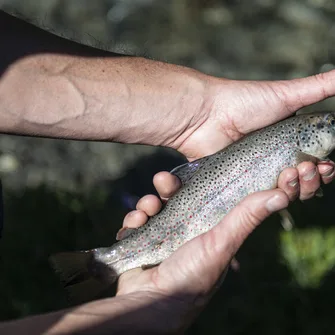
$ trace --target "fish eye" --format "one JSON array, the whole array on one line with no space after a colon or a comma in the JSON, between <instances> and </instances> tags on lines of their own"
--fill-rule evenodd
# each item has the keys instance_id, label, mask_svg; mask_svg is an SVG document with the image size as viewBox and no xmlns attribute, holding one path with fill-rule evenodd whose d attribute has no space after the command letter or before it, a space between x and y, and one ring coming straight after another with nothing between
<instances>
[{"instance_id":1,"label":"fish eye","mask_svg":"<svg viewBox=\"0 0 335 335\"><path fill-rule=\"evenodd\" d=\"M332 119L330 123L333 127L335 124L335 119Z\"/></svg>"}]
</instances>

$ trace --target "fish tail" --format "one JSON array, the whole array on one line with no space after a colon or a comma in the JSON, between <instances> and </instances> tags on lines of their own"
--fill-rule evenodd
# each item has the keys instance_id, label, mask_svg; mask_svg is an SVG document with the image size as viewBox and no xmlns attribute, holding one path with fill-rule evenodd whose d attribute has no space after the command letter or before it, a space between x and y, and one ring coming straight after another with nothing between
<instances>
[{"instance_id":1,"label":"fish tail","mask_svg":"<svg viewBox=\"0 0 335 335\"><path fill-rule=\"evenodd\" d=\"M111 286L111 284L117 280L118 276L115 272L104 264L96 260L94 250L88 250L90 251L66 252L58 253L50 256L49 260L53 268L60 278L70 301L76 303L80 303L92 300L100 297L103 292Z\"/></svg>"}]
</instances>

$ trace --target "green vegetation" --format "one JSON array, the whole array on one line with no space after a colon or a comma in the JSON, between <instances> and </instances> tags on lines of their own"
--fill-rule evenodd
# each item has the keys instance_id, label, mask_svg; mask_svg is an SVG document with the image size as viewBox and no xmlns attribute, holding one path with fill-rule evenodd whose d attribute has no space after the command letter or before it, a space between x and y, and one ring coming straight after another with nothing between
<instances>
[{"instance_id":1,"label":"green vegetation","mask_svg":"<svg viewBox=\"0 0 335 335\"><path fill-rule=\"evenodd\" d=\"M327 274L335 265L335 228L333 227L325 230L318 228L302 230L297 230L282 233L280 237L282 254L286 263L292 274L292 276L298 285L305 288L318 288Z\"/></svg>"}]
</instances>

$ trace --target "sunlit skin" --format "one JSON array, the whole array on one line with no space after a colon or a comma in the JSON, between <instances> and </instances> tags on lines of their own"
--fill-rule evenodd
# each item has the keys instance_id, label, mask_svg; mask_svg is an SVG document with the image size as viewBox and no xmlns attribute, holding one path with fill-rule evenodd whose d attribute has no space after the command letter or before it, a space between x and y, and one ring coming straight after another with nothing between
<instances>
[{"instance_id":1,"label":"sunlit skin","mask_svg":"<svg viewBox=\"0 0 335 335\"><path fill-rule=\"evenodd\" d=\"M136 57L122 57L77 45L18 22L0 12L0 44L6 47L6 57L0 57L3 73L0 79L0 132L86 140L97 140L160 145L178 150L190 161L218 151L250 132L267 126L294 114L297 110L335 95L335 71L305 78L285 81L238 81L212 77L191 69ZM300 164L297 169L286 169L280 176L277 189L256 193L246 198L237 206L213 229L185 244L157 267L144 271L138 269L127 272L119 278L117 297L100 300L69 309L6 323L0 323L0 334L93 334L130 333L134 330L158 334L180 332L189 326L217 289L223 274L243 242L266 217L288 206L289 201L298 197L303 200L311 198L322 183L330 183L334 178L334 162L323 162L316 165L306 162ZM124 227L136 227L142 225L161 208L161 199L150 194L138 201L137 210L125 216ZM154 177L154 185L164 202L179 189L180 181L167 172L161 172Z\"/></svg>"}]
</instances>

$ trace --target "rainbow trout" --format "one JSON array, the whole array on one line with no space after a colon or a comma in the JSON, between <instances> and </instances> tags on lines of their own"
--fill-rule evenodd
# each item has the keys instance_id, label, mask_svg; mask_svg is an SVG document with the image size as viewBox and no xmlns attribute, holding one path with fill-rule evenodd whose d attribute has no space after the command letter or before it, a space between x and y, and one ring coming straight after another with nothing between
<instances>
[{"instance_id":1,"label":"rainbow trout","mask_svg":"<svg viewBox=\"0 0 335 335\"><path fill-rule=\"evenodd\" d=\"M304 114L289 118L283 121L250 134L217 153L178 167L170 171L181 179L182 187L166 204L160 213L150 218L147 224L137 229L122 229L117 237L120 241L111 246L84 251L55 254L51 258L52 265L59 274L70 294L77 300L83 292L92 297L96 296L126 271L140 267L144 269L158 264L168 257L181 246L195 237L209 230L221 221L224 216L246 196L257 191L275 188L280 171L288 167L296 167L300 162L325 160L335 147L335 112L330 113Z\"/></svg>"}]
</instances>

